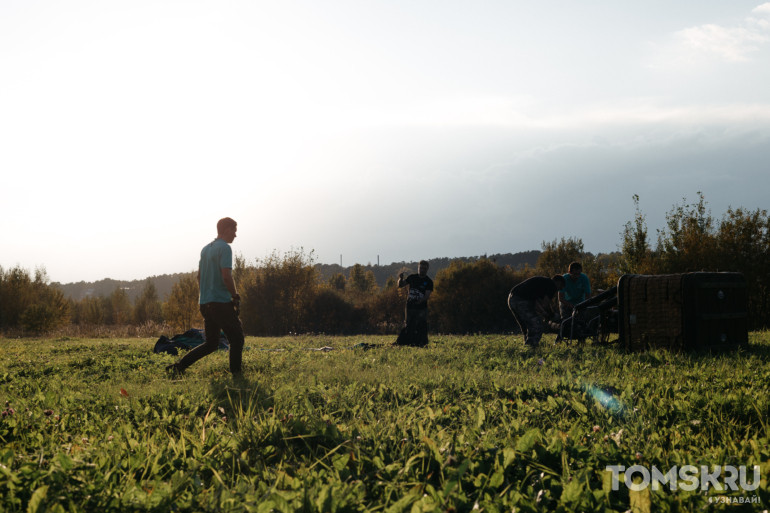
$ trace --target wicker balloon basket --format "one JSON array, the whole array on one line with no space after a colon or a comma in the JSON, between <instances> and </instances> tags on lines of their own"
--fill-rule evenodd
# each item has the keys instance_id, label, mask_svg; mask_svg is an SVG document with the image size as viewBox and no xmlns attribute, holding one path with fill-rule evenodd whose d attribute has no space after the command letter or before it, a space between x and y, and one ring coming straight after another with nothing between
<instances>
[{"instance_id":1,"label":"wicker balloon basket","mask_svg":"<svg viewBox=\"0 0 770 513\"><path fill-rule=\"evenodd\" d=\"M748 343L747 293L745 279L741 273L714 273L698 272L693 273L662 275L623 275L618 282L619 330L619 340L629 350L642 350L650 348L667 348L675 350L726 349L744 346Z\"/></svg>"}]
</instances>

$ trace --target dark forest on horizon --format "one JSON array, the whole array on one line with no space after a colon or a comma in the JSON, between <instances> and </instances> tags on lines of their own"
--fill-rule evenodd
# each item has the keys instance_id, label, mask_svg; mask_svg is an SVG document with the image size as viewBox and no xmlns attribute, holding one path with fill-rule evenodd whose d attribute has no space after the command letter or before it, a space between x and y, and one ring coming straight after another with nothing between
<instances>
[{"instance_id":1,"label":"dark forest on horizon","mask_svg":"<svg viewBox=\"0 0 770 513\"><path fill-rule=\"evenodd\" d=\"M117 288L123 288L127 293L129 300L133 302L141 293L148 281L154 285L160 299L166 298L171 292L173 286L183 276L190 273L175 273L159 275L135 280L122 280L107 278L93 282L82 281L64 284L57 282L50 284L61 290L67 298L77 301L87 297L107 297ZM509 266L514 269L520 269L526 266L535 267L542 251L536 250L532 251L453 258L445 257L427 259L430 264L429 275L434 276L440 270L448 267L453 261L474 262L480 259L488 259L502 267ZM388 279L396 276L404 269L416 271L418 262L401 261L383 265L361 264L365 271L371 271L379 287L384 287ZM337 264L326 264L316 263L314 265L323 281L327 281L339 272L348 277L356 264L344 267Z\"/></svg>"}]
</instances>

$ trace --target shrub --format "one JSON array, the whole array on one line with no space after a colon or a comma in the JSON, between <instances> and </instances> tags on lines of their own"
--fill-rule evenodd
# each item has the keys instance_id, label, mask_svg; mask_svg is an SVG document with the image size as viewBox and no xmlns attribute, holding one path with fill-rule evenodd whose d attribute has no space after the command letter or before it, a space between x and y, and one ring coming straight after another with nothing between
<instances>
[{"instance_id":1,"label":"shrub","mask_svg":"<svg viewBox=\"0 0 770 513\"><path fill-rule=\"evenodd\" d=\"M194 272L181 277L173 286L167 301L162 306L163 315L164 321L173 328L182 332L186 331L197 324L202 326L202 317L199 306L199 287Z\"/></svg>"},{"instance_id":2,"label":"shrub","mask_svg":"<svg viewBox=\"0 0 770 513\"><path fill-rule=\"evenodd\" d=\"M281 257L275 251L263 261L257 261L258 266L248 267L241 272L243 283L239 284L242 300L241 315L245 332L254 335L282 335L290 333L300 333L308 331L310 306L319 290L319 279L317 271L313 264L313 252L307 255L301 249L288 252Z\"/></svg>"},{"instance_id":3,"label":"shrub","mask_svg":"<svg viewBox=\"0 0 770 513\"><path fill-rule=\"evenodd\" d=\"M375 276L372 270L367 270L360 264L356 263L351 269L349 278L347 281L353 291L363 294L369 294L375 292L378 288Z\"/></svg>"},{"instance_id":4,"label":"shrub","mask_svg":"<svg viewBox=\"0 0 770 513\"><path fill-rule=\"evenodd\" d=\"M717 244L712 217L702 194L698 193L699 200L697 204L689 204L675 205L666 215L666 228L659 233L657 248L657 253L659 257L659 266L656 270L661 273L677 273L712 270L717 270L719 266L716 256L716 248Z\"/></svg>"},{"instance_id":5,"label":"shrub","mask_svg":"<svg viewBox=\"0 0 770 513\"><path fill-rule=\"evenodd\" d=\"M508 267L500 267L488 259L481 259L473 263L454 262L447 268L439 271L436 276L435 291L431 297L429 319L438 331L452 333L501 332L516 330L516 324L508 308L507 298L511 288L527 277L528 271L514 271Z\"/></svg>"},{"instance_id":6,"label":"shrub","mask_svg":"<svg viewBox=\"0 0 770 513\"><path fill-rule=\"evenodd\" d=\"M559 241L545 242L542 243L542 251L537 262L537 273L544 276L552 276L556 274L563 274L567 272L570 263L574 261L583 261L586 255L584 249L584 245L581 239L572 237L567 239L563 238Z\"/></svg>"},{"instance_id":7,"label":"shrub","mask_svg":"<svg viewBox=\"0 0 770 513\"><path fill-rule=\"evenodd\" d=\"M318 291L309 302L307 316L307 327L309 331L332 334L347 334L360 332L362 327L366 322L365 313L361 308L357 308L346 300L344 296L335 290L328 288L323 288Z\"/></svg>"},{"instance_id":8,"label":"shrub","mask_svg":"<svg viewBox=\"0 0 770 513\"><path fill-rule=\"evenodd\" d=\"M749 318L753 329L764 328L770 324L770 257L770 218L765 210L748 211L740 208L734 210L729 208L721 222L716 235L716 257L719 263L719 269L739 271L744 274L747 284Z\"/></svg>"},{"instance_id":9,"label":"shrub","mask_svg":"<svg viewBox=\"0 0 770 513\"><path fill-rule=\"evenodd\" d=\"M20 318L21 327L25 330L34 333L43 333L55 328L58 323L58 318L54 310L49 306L45 304L33 304L26 308Z\"/></svg>"},{"instance_id":10,"label":"shrub","mask_svg":"<svg viewBox=\"0 0 770 513\"><path fill-rule=\"evenodd\" d=\"M623 256L621 270L648 274L705 271L741 272L745 277L747 284L749 320L751 330L766 327L770 324L770 297L768 285L770 281L770 219L766 210L747 211L741 208L728 208L717 228L703 196L699 191L697 203L674 205L666 216L666 227L658 233L657 247L651 251L646 243L646 228L643 215L638 211L638 196L633 197L637 207L635 225L627 224L624 234Z\"/></svg>"},{"instance_id":11,"label":"shrub","mask_svg":"<svg viewBox=\"0 0 770 513\"><path fill-rule=\"evenodd\" d=\"M159 323L163 320L161 304L158 298L157 289L152 281L149 278L146 282L141 294L136 300L134 308L134 322L139 325L149 322Z\"/></svg>"},{"instance_id":12,"label":"shrub","mask_svg":"<svg viewBox=\"0 0 770 513\"><path fill-rule=\"evenodd\" d=\"M42 268L36 270L33 280L28 271L19 267L15 267L6 272L0 266L0 328L7 329L14 329L19 327L37 333L42 333L66 324L69 320L70 306L61 291L53 287L49 283L46 271Z\"/></svg>"},{"instance_id":13,"label":"shrub","mask_svg":"<svg viewBox=\"0 0 770 513\"><path fill-rule=\"evenodd\" d=\"M406 293L406 288L399 289L396 285L394 280L389 280L388 285L378 293L369 297L364 304L370 332L385 333L396 333L403 324L405 315Z\"/></svg>"}]
</instances>

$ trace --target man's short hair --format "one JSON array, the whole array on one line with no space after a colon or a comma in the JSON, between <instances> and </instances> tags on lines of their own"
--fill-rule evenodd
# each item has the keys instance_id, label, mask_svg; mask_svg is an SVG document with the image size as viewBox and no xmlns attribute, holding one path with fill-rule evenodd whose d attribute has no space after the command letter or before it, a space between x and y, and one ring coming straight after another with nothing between
<instances>
[{"instance_id":1,"label":"man's short hair","mask_svg":"<svg viewBox=\"0 0 770 513\"><path fill-rule=\"evenodd\" d=\"M426 266L424 267L429 268L429 264L426 260L422 260L419 262L419 266Z\"/></svg>"},{"instance_id":2,"label":"man's short hair","mask_svg":"<svg viewBox=\"0 0 770 513\"><path fill-rule=\"evenodd\" d=\"M581 262L577 261L573 261L573 262L569 264L569 272L573 271L574 270L578 270L582 271L582 266Z\"/></svg>"},{"instance_id":3,"label":"man's short hair","mask_svg":"<svg viewBox=\"0 0 770 513\"><path fill-rule=\"evenodd\" d=\"M232 218L227 217L220 219L217 223L217 233L219 234L223 233L226 229L230 228L234 228L238 225Z\"/></svg>"},{"instance_id":4,"label":"man's short hair","mask_svg":"<svg viewBox=\"0 0 770 513\"><path fill-rule=\"evenodd\" d=\"M563 275L557 274L552 277L552 280L564 286L566 285L566 281Z\"/></svg>"}]
</instances>

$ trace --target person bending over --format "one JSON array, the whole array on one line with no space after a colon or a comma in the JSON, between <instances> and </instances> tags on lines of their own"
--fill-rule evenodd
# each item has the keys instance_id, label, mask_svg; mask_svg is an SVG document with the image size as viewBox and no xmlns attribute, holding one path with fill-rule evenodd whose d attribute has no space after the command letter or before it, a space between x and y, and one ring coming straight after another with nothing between
<instances>
[{"instance_id":1,"label":"person bending over","mask_svg":"<svg viewBox=\"0 0 770 513\"><path fill-rule=\"evenodd\" d=\"M530 278L513 287L508 298L508 305L523 334L525 345L531 348L538 347L544 330L542 317L550 318L553 314L552 300L560 290L564 289L565 279L560 275L556 275L551 278L540 276Z\"/></svg>"}]
</instances>

